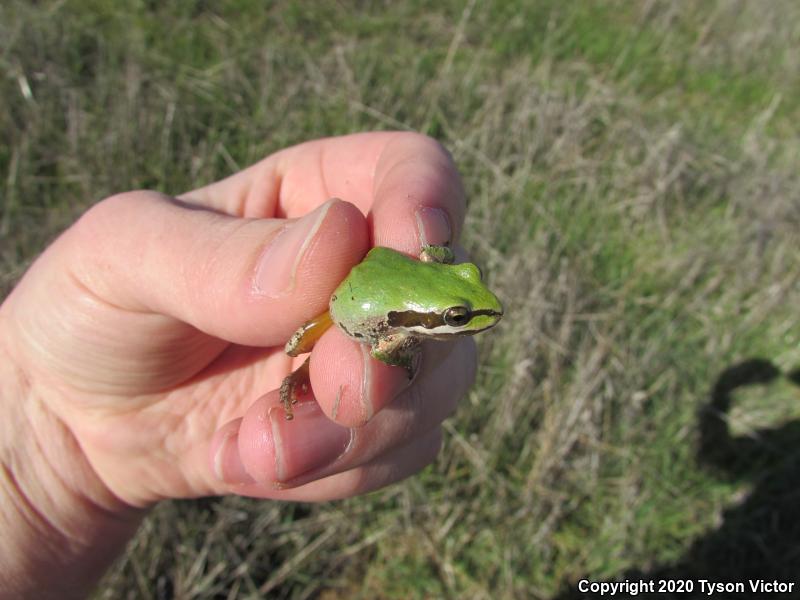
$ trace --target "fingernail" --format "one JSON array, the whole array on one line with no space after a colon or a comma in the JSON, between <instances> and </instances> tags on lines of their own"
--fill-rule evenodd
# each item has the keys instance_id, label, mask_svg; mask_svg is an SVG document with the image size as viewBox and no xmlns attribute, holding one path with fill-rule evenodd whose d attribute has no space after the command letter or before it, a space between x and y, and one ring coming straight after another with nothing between
<instances>
[{"instance_id":1,"label":"fingernail","mask_svg":"<svg viewBox=\"0 0 800 600\"><path fill-rule=\"evenodd\" d=\"M254 481L246 471L239 456L238 445L238 434L234 431L223 440L218 448L214 457L214 471L217 479L226 483L235 484L253 483Z\"/></svg>"},{"instance_id":2,"label":"fingernail","mask_svg":"<svg viewBox=\"0 0 800 600\"><path fill-rule=\"evenodd\" d=\"M314 401L298 403L294 408L294 420L286 420L283 406L274 407L270 410L269 415L274 441L277 479L282 482L289 481L299 476L322 468L334 462L347 450L352 438L352 430L341 426L329 419Z\"/></svg>"},{"instance_id":3,"label":"fingernail","mask_svg":"<svg viewBox=\"0 0 800 600\"><path fill-rule=\"evenodd\" d=\"M296 221L287 224L273 239L262 254L257 267L254 280L254 290L257 294L274 297L290 292L293 288L296 271L303 257L305 251L324 220L333 200L330 200L315 210Z\"/></svg>"},{"instance_id":4,"label":"fingernail","mask_svg":"<svg viewBox=\"0 0 800 600\"><path fill-rule=\"evenodd\" d=\"M447 214L443 209L428 207L420 207L416 212L416 216L418 231L421 243L424 245L448 245L452 240L452 231L449 218Z\"/></svg>"},{"instance_id":5,"label":"fingernail","mask_svg":"<svg viewBox=\"0 0 800 600\"><path fill-rule=\"evenodd\" d=\"M361 393L362 422L366 423L371 419L376 411L376 403L379 409L392 400L410 386L411 382L405 369L393 368L382 371L381 376L377 378L373 375L374 360L367 345L361 345L363 362L363 381ZM418 364L418 356L416 356L414 369Z\"/></svg>"},{"instance_id":6,"label":"fingernail","mask_svg":"<svg viewBox=\"0 0 800 600\"><path fill-rule=\"evenodd\" d=\"M365 423L369 421L374 413L374 399L371 355L369 347L363 343L360 347L362 355L363 365L363 373L362 388L360 396L363 422Z\"/></svg>"}]
</instances>

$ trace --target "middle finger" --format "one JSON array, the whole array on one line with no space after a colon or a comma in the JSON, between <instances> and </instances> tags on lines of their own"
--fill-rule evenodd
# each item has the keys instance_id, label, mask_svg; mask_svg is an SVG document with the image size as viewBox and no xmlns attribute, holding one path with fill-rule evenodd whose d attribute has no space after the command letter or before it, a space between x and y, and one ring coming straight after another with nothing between
<instances>
[{"instance_id":1,"label":"middle finger","mask_svg":"<svg viewBox=\"0 0 800 600\"><path fill-rule=\"evenodd\" d=\"M285 421L276 392L263 396L248 411L239 427L237 449L245 472L256 481L271 486L294 487L357 467L394 448L406 444L437 426L453 412L474 379L476 356L474 341L470 337L451 345L439 344L426 348L426 352L444 354L440 360L427 360L415 383L362 427L350 429L336 425L324 416L313 399L297 405L294 421ZM227 483L236 483L231 478L224 476Z\"/></svg>"}]
</instances>

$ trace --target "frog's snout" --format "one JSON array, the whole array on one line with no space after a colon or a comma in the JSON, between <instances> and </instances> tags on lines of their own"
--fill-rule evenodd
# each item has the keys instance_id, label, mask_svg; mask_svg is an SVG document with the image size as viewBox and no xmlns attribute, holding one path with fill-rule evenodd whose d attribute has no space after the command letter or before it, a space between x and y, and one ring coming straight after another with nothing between
<instances>
[{"instance_id":1,"label":"frog's snout","mask_svg":"<svg viewBox=\"0 0 800 600\"><path fill-rule=\"evenodd\" d=\"M496 316L496 320L500 320L504 314L504 307L501 301L495 296L495 300L496 304L494 310L494 312Z\"/></svg>"}]
</instances>

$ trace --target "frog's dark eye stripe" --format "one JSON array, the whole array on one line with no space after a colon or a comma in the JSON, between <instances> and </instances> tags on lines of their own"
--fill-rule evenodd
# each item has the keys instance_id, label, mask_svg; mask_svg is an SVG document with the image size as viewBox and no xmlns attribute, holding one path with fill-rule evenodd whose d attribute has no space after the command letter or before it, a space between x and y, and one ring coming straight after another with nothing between
<instances>
[{"instance_id":1,"label":"frog's dark eye stripe","mask_svg":"<svg viewBox=\"0 0 800 600\"><path fill-rule=\"evenodd\" d=\"M408 328L418 326L424 327L426 329L433 329L442 325L442 316L438 314L432 314L420 313L413 311L389 311L387 320L388 324L393 327L404 327Z\"/></svg>"},{"instance_id":2,"label":"frog's dark eye stripe","mask_svg":"<svg viewBox=\"0 0 800 600\"><path fill-rule=\"evenodd\" d=\"M389 311L387 321L389 327L421 327L431 330L446 325L452 327L462 327L466 325L475 317L481 315L493 315L502 314L488 309L484 309L471 311L463 306L450 307L441 314L431 313L420 313L413 311Z\"/></svg>"}]
</instances>

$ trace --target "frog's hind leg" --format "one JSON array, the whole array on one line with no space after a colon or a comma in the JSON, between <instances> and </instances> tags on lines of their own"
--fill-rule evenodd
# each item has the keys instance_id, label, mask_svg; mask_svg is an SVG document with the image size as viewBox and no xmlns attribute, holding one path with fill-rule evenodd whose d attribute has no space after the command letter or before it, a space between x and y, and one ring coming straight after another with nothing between
<instances>
[{"instance_id":1,"label":"frog's hind leg","mask_svg":"<svg viewBox=\"0 0 800 600\"><path fill-rule=\"evenodd\" d=\"M331 315L327 311L302 326L295 332L285 346L285 352L290 356L294 357L311 351L318 340L332 325ZM310 383L309 366L310 358L307 358L299 368L288 375L282 382L280 389L280 399L283 405L286 419L290 421L293 417L292 405L297 402L297 390L300 389L304 394L308 389Z\"/></svg>"},{"instance_id":2,"label":"frog's hind leg","mask_svg":"<svg viewBox=\"0 0 800 600\"><path fill-rule=\"evenodd\" d=\"M286 420L293 420L293 414L292 405L297 402L297 390L300 389L302 393L307 392L310 382L310 370L309 372L310 357L307 357L300 367L283 379L279 392L281 401L284 409Z\"/></svg>"},{"instance_id":3,"label":"frog's hind leg","mask_svg":"<svg viewBox=\"0 0 800 600\"><path fill-rule=\"evenodd\" d=\"M330 312L326 311L303 325L294 333L285 346L285 352L290 356L295 357L311 351L316 343L325 331L327 331L333 324L331 319Z\"/></svg>"}]
</instances>

